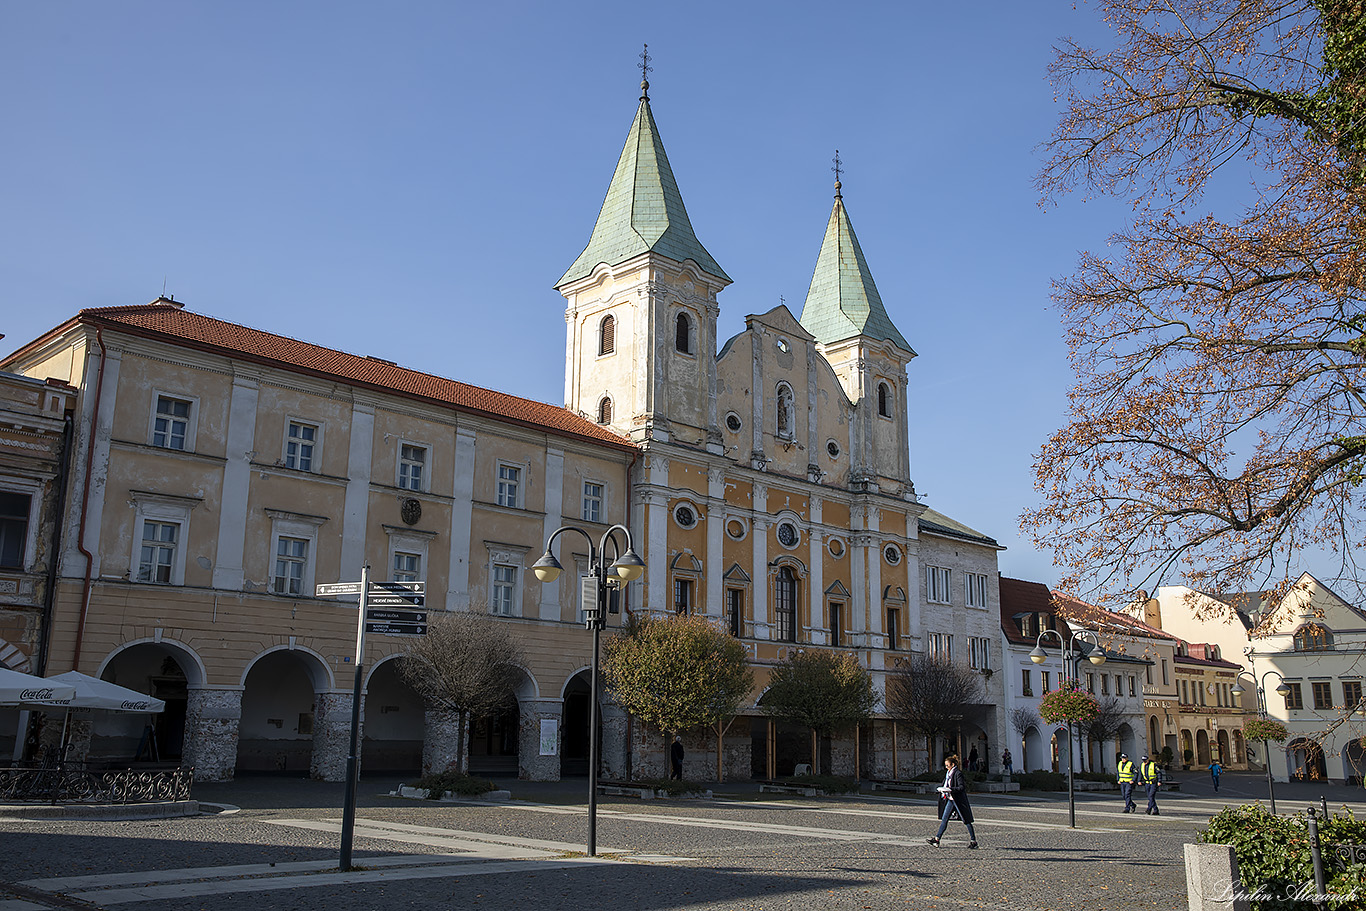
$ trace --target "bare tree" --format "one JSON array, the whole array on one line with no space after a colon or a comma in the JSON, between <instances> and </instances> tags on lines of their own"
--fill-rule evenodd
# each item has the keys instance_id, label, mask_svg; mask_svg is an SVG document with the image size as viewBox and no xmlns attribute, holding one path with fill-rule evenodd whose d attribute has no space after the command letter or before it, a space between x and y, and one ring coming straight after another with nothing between
<instances>
[{"instance_id":1,"label":"bare tree","mask_svg":"<svg viewBox=\"0 0 1366 911\"><path fill-rule=\"evenodd\" d=\"M956 732L969 709L982 700L980 676L969 668L918 653L909 659L900 660L886 677L886 703L888 712L904 722L911 731L926 738L928 759L932 765L935 738Z\"/></svg>"},{"instance_id":2,"label":"bare tree","mask_svg":"<svg viewBox=\"0 0 1366 911\"><path fill-rule=\"evenodd\" d=\"M1022 743L1024 739L1031 730L1040 730L1040 720L1036 711L1026 706L1018 706L1010 712L1010 722ZM1022 747L1021 751L1020 772L1028 772L1026 751Z\"/></svg>"},{"instance_id":3,"label":"bare tree","mask_svg":"<svg viewBox=\"0 0 1366 911\"><path fill-rule=\"evenodd\" d=\"M415 639L400 665L401 674L432 710L453 713L458 721L461 772L468 767L465 730L469 720L509 707L515 700L514 688L520 679L524 657L505 625L483 614L471 612L453 612L432 618L426 636Z\"/></svg>"},{"instance_id":4,"label":"bare tree","mask_svg":"<svg viewBox=\"0 0 1366 911\"><path fill-rule=\"evenodd\" d=\"M1098 699L1099 713L1090 724L1085 726L1085 733L1089 738L1098 742L1109 741L1127 721L1127 717L1120 700L1112 696ZM1082 754L1084 759L1088 751L1083 749Z\"/></svg>"},{"instance_id":5,"label":"bare tree","mask_svg":"<svg viewBox=\"0 0 1366 911\"><path fill-rule=\"evenodd\" d=\"M796 651L773 667L770 673L769 684L760 706L765 713L784 720L809 727L811 731L811 766L814 773L822 773L818 746L819 737L846 729L867 720L875 709L877 700L871 676L852 653L837 653L825 651Z\"/></svg>"}]
</instances>

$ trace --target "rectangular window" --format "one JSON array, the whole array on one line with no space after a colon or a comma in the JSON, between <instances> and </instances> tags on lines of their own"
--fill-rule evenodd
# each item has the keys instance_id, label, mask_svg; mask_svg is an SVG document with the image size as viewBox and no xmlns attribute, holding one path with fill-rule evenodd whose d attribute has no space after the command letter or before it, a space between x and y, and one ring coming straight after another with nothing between
<instances>
[{"instance_id":1,"label":"rectangular window","mask_svg":"<svg viewBox=\"0 0 1366 911\"><path fill-rule=\"evenodd\" d=\"M952 635L943 633L931 633L929 639L929 653L930 657L946 662L953 662Z\"/></svg>"},{"instance_id":2,"label":"rectangular window","mask_svg":"<svg viewBox=\"0 0 1366 911\"><path fill-rule=\"evenodd\" d=\"M511 616L513 612L514 601L517 578L517 567L512 565L494 564L490 598L490 613L505 616Z\"/></svg>"},{"instance_id":3,"label":"rectangular window","mask_svg":"<svg viewBox=\"0 0 1366 911\"><path fill-rule=\"evenodd\" d=\"M285 465L289 468L309 472L314 471L314 456L318 429L317 425L291 420L288 426L285 455Z\"/></svg>"},{"instance_id":4,"label":"rectangular window","mask_svg":"<svg viewBox=\"0 0 1366 911\"><path fill-rule=\"evenodd\" d=\"M1343 691L1343 706L1349 708L1354 708L1361 702L1362 696L1362 684L1358 681L1344 681L1342 685Z\"/></svg>"},{"instance_id":5,"label":"rectangular window","mask_svg":"<svg viewBox=\"0 0 1366 911\"><path fill-rule=\"evenodd\" d=\"M730 634L737 638L743 636L744 608L744 590L731 588L727 590L727 608Z\"/></svg>"},{"instance_id":6,"label":"rectangular window","mask_svg":"<svg viewBox=\"0 0 1366 911\"><path fill-rule=\"evenodd\" d=\"M1086 688L1087 692L1094 695L1095 693L1095 674L1087 672L1085 676L1086 682Z\"/></svg>"},{"instance_id":7,"label":"rectangular window","mask_svg":"<svg viewBox=\"0 0 1366 911\"><path fill-rule=\"evenodd\" d=\"M604 484L589 482L584 482L583 489L582 520L601 524L604 492Z\"/></svg>"},{"instance_id":8,"label":"rectangular window","mask_svg":"<svg viewBox=\"0 0 1366 911\"><path fill-rule=\"evenodd\" d=\"M687 614L691 613L693 601L694 579L674 578L674 609L676 614Z\"/></svg>"},{"instance_id":9,"label":"rectangular window","mask_svg":"<svg viewBox=\"0 0 1366 911\"><path fill-rule=\"evenodd\" d=\"M1193 680L1192 685L1198 694L1199 705L1204 706L1206 705L1206 688Z\"/></svg>"},{"instance_id":10,"label":"rectangular window","mask_svg":"<svg viewBox=\"0 0 1366 911\"><path fill-rule=\"evenodd\" d=\"M1285 703L1286 709L1303 709L1303 701L1302 697L1301 684L1297 682L1295 683L1287 683L1289 690L1285 697Z\"/></svg>"},{"instance_id":11,"label":"rectangular window","mask_svg":"<svg viewBox=\"0 0 1366 911\"><path fill-rule=\"evenodd\" d=\"M789 567L783 566L774 578L773 587L774 614L778 641L797 642L797 615L798 581L795 575Z\"/></svg>"},{"instance_id":12,"label":"rectangular window","mask_svg":"<svg viewBox=\"0 0 1366 911\"><path fill-rule=\"evenodd\" d=\"M400 582L413 582L420 581L421 561L421 555L416 553L394 552L393 581Z\"/></svg>"},{"instance_id":13,"label":"rectangular window","mask_svg":"<svg viewBox=\"0 0 1366 911\"><path fill-rule=\"evenodd\" d=\"M900 644L899 631L900 621L899 622L900 612L899 608L887 608L887 634L888 648L894 650L899 649Z\"/></svg>"},{"instance_id":14,"label":"rectangular window","mask_svg":"<svg viewBox=\"0 0 1366 911\"><path fill-rule=\"evenodd\" d=\"M1162 683L1163 687L1169 685L1169 681L1168 664L1167 659L1163 658L1161 661Z\"/></svg>"},{"instance_id":15,"label":"rectangular window","mask_svg":"<svg viewBox=\"0 0 1366 911\"><path fill-rule=\"evenodd\" d=\"M1102 674L1100 677L1101 687L1101 696L1109 696L1109 675Z\"/></svg>"},{"instance_id":16,"label":"rectangular window","mask_svg":"<svg viewBox=\"0 0 1366 911\"><path fill-rule=\"evenodd\" d=\"M165 395L158 395L153 426L152 444L158 447L179 450L186 450L192 403L190 400L180 399Z\"/></svg>"},{"instance_id":17,"label":"rectangular window","mask_svg":"<svg viewBox=\"0 0 1366 911\"><path fill-rule=\"evenodd\" d=\"M0 491L0 567L21 570L25 567L25 556L32 499L30 495L7 491Z\"/></svg>"},{"instance_id":18,"label":"rectangular window","mask_svg":"<svg viewBox=\"0 0 1366 911\"><path fill-rule=\"evenodd\" d=\"M971 573L965 573L965 599L968 607L987 608L987 576L983 574Z\"/></svg>"},{"instance_id":19,"label":"rectangular window","mask_svg":"<svg viewBox=\"0 0 1366 911\"><path fill-rule=\"evenodd\" d=\"M1333 704L1331 687L1331 683L1327 682L1313 682L1312 687L1315 709L1329 709L1333 708Z\"/></svg>"},{"instance_id":20,"label":"rectangular window","mask_svg":"<svg viewBox=\"0 0 1366 911\"><path fill-rule=\"evenodd\" d=\"M1180 704L1185 704L1188 702L1187 695L1187 682L1181 679L1178 683L1178 699Z\"/></svg>"},{"instance_id":21,"label":"rectangular window","mask_svg":"<svg viewBox=\"0 0 1366 911\"><path fill-rule=\"evenodd\" d=\"M1128 678L1129 695L1132 697L1137 695L1136 679L1132 674Z\"/></svg>"},{"instance_id":22,"label":"rectangular window","mask_svg":"<svg viewBox=\"0 0 1366 911\"><path fill-rule=\"evenodd\" d=\"M842 621L843 605L832 601L829 605L829 645L839 647L842 643Z\"/></svg>"},{"instance_id":23,"label":"rectangular window","mask_svg":"<svg viewBox=\"0 0 1366 911\"><path fill-rule=\"evenodd\" d=\"M1032 683L1032 674L1029 668L1022 669L1021 690L1022 695L1027 696L1033 696Z\"/></svg>"},{"instance_id":24,"label":"rectangular window","mask_svg":"<svg viewBox=\"0 0 1366 911\"><path fill-rule=\"evenodd\" d=\"M984 637L969 637L970 655L970 668L984 670L990 669L989 646L989 639Z\"/></svg>"},{"instance_id":25,"label":"rectangular window","mask_svg":"<svg viewBox=\"0 0 1366 911\"><path fill-rule=\"evenodd\" d=\"M425 489L427 452L426 447L401 443L398 480L398 486L403 489L421 491Z\"/></svg>"},{"instance_id":26,"label":"rectangular window","mask_svg":"<svg viewBox=\"0 0 1366 911\"><path fill-rule=\"evenodd\" d=\"M498 505L510 508L519 508L519 492L521 473L521 468L512 465L500 464L498 468L497 495L496 501Z\"/></svg>"},{"instance_id":27,"label":"rectangular window","mask_svg":"<svg viewBox=\"0 0 1366 911\"><path fill-rule=\"evenodd\" d=\"M1051 685L1051 672L1047 671L1041 671L1041 681L1042 691L1046 692L1050 691Z\"/></svg>"},{"instance_id":28,"label":"rectangular window","mask_svg":"<svg viewBox=\"0 0 1366 911\"><path fill-rule=\"evenodd\" d=\"M926 566L926 601L933 603L951 603L950 584L950 569L934 566Z\"/></svg>"},{"instance_id":29,"label":"rectangular window","mask_svg":"<svg viewBox=\"0 0 1366 911\"><path fill-rule=\"evenodd\" d=\"M273 585L273 590L275 594L298 596L304 594L303 583L307 561L309 541L307 539L282 536L278 538Z\"/></svg>"},{"instance_id":30,"label":"rectangular window","mask_svg":"<svg viewBox=\"0 0 1366 911\"><path fill-rule=\"evenodd\" d=\"M1145 669L1145 680L1146 684L1153 684L1153 674L1152 665L1148 664Z\"/></svg>"},{"instance_id":31,"label":"rectangular window","mask_svg":"<svg viewBox=\"0 0 1366 911\"><path fill-rule=\"evenodd\" d=\"M180 527L177 523L145 521L143 525L143 531L138 574L138 581L162 584L171 584Z\"/></svg>"}]
</instances>

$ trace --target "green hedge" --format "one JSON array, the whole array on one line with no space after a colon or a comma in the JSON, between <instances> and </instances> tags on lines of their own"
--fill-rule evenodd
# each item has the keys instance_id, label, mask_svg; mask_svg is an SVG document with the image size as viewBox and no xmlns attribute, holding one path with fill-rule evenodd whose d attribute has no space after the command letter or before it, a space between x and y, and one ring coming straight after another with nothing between
<instances>
[{"instance_id":1,"label":"green hedge","mask_svg":"<svg viewBox=\"0 0 1366 911\"><path fill-rule=\"evenodd\" d=\"M1306 816L1272 816L1260 803L1226 808L1210 819L1209 826L1197 836L1201 842L1233 846L1237 858L1239 875L1246 892L1252 894L1252 911L1317 911L1320 907L1343 911L1366 907L1366 864L1345 864L1330 847L1336 844L1366 844L1366 821L1357 820L1346 809L1319 823L1321 851L1328 885L1329 902L1321 907L1306 898L1295 897L1302 891L1306 897L1313 894L1313 870Z\"/></svg>"},{"instance_id":2,"label":"green hedge","mask_svg":"<svg viewBox=\"0 0 1366 911\"><path fill-rule=\"evenodd\" d=\"M448 771L426 775L414 782L412 786L430 790L429 799L439 800L447 790L461 796L477 796L496 789L492 781L477 778L458 772Z\"/></svg>"}]
</instances>

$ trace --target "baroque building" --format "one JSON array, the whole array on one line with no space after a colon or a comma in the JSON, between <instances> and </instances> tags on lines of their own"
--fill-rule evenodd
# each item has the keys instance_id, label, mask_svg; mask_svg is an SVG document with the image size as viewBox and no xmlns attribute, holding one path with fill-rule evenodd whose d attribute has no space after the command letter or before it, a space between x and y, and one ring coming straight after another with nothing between
<instances>
[{"instance_id":1,"label":"baroque building","mask_svg":"<svg viewBox=\"0 0 1366 911\"><path fill-rule=\"evenodd\" d=\"M173 301L84 311L3 360L3 368L76 387L76 442L51 634L52 673L76 668L168 700L164 717L97 724L80 734L90 755L183 758L203 779L228 778L237 770L285 770L338 779L345 764L355 607L313 594L315 583L356 579L366 563L383 579L427 581L429 610L484 610L511 624L528 657L511 711L475 723L468 744L454 742L450 721L425 711L395 671L405 640L375 635L368 640L363 711L366 771L443 767L467 748L474 771L544 779L586 773L590 637L583 632L578 603L587 554L560 552L578 568L543 586L529 572L551 532L567 523L598 533L625 523L648 567L623 597L624 611L703 613L741 639L756 667L759 689L722 744L727 778L787 774L810 757L810 733L773 722L760 709L768 668L798 648L852 651L882 685L899 660L920 652L963 663L982 674L982 695L947 748L997 755L1005 733L996 540L921 503L910 478L907 366L916 355L882 302L838 185L800 318L782 307L746 317L744 331L724 342L717 338L718 296L732 281L695 235L644 93L587 246L555 285L567 301L564 407L546 405L194 313ZM937 758L884 718L821 744L822 764L839 773L891 778L922 771ZM602 693L604 775L663 775L657 732L642 731ZM717 744L704 733L688 744L688 776L710 778Z\"/></svg>"}]
</instances>

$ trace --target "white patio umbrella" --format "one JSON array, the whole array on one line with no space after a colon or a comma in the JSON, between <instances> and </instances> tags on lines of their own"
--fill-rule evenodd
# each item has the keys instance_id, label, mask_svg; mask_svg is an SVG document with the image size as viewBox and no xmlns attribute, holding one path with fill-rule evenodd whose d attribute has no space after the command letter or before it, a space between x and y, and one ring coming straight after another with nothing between
<instances>
[{"instance_id":1,"label":"white patio umbrella","mask_svg":"<svg viewBox=\"0 0 1366 911\"><path fill-rule=\"evenodd\" d=\"M34 676L0 667L0 706L11 707L17 706L22 709L59 709L68 707L75 695L74 685Z\"/></svg>"},{"instance_id":2,"label":"white patio umbrella","mask_svg":"<svg viewBox=\"0 0 1366 911\"><path fill-rule=\"evenodd\" d=\"M119 712L161 713L165 707L164 701L142 693L75 671L71 671L47 678L42 682L71 687L74 693L68 704L69 708L87 708Z\"/></svg>"}]
</instances>

